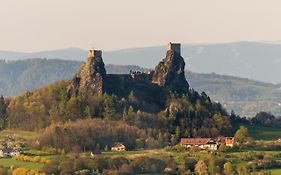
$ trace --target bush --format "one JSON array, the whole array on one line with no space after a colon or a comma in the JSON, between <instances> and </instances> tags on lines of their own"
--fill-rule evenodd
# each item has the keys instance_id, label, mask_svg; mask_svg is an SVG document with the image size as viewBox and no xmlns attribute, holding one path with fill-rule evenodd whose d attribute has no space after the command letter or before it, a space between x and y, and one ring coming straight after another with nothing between
<instances>
[{"instance_id":1,"label":"bush","mask_svg":"<svg viewBox=\"0 0 281 175\"><path fill-rule=\"evenodd\" d=\"M50 162L48 159L42 158L38 156L32 157L19 154L19 155L12 156L14 157L11 159L25 161L30 162L45 163L43 164L48 163Z\"/></svg>"},{"instance_id":2,"label":"bush","mask_svg":"<svg viewBox=\"0 0 281 175\"><path fill-rule=\"evenodd\" d=\"M165 147L166 152L167 151L178 152L182 152L187 151L187 148L185 147L180 143L174 146L169 146Z\"/></svg>"},{"instance_id":3,"label":"bush","mask_svg":"<svg viewBox=\"0 0 281 175\"><path fill-rule=\"evenodd\" d=\"M33 169L20 168L16 168L16 169L12 171L12 175L47 175L46 173L42 173L37 170Z\"/></svg>"}]
</instances>

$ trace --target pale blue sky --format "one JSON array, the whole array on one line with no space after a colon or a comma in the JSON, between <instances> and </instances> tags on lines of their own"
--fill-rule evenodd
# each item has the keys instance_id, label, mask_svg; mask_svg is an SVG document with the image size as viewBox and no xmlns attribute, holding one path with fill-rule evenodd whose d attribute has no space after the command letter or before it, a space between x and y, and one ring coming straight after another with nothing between
<instances>
[{"instance_id":1,"label":"pale blue sky","mask_svg":"<svg viewBox=\"0 0 281 175\"><path fill-rule=\"evenodd\" d=\"M108 50L112 50L124 48L160 45L165 44L169 41L175 41L184 43L213 42L226 42L246 40L248 41L265 40L272 41L281 40L281 0L0 0L0 50L34 51L72 47L78 47L86 49L92 47Z\"/></svg>"}]
</instances>

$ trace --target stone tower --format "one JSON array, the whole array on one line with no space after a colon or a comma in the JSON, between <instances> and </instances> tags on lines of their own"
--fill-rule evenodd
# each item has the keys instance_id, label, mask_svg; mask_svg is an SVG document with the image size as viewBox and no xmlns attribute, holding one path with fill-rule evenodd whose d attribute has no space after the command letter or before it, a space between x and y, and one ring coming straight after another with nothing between
<instances>
[{"instance_id":1,"label":"stone tower","mask_svg":"<svg viewBox=\"0 0 281 175\"><path fill-rule=\"evenodd\" d=\"M104 63L102 57L102 51L100 50L90 50L89 49L88 56L86 63L82 64L79 70L76 74L72 81L72 82L69 88L69 91L71 94L88 96L89 95L101 95L104 91L105 87L104 82L106 76L106 72Z\"/></svg>"},{"instance_id":2,"label":"stone tower","mask_svg":"<svg viewBox=\"0 0 281 175\"><path fill-rule=\"evenodd\" d=\"M179 43L173 43L169 42L167 46L167 49L168 51L171 50L174 52L179 54L180 56L181 54L181 44Z\"/></svg>"},{"instance_id":3,"label":"stone tower","mask_svg":"<svg viewBox=\"0 0 281 175\"><path fill-rule=\"evenodd\" d=\"M181 45L178 43L169 43L167 47L167 51L166 56L156 67L152 77L152 83L156 84L163 87L168 87L173 91L184 93L188 92L189 88L189 85L185 77L184 71L185 67L185 63L183 58L181 55Z\"/></svg>"}]
</instances>

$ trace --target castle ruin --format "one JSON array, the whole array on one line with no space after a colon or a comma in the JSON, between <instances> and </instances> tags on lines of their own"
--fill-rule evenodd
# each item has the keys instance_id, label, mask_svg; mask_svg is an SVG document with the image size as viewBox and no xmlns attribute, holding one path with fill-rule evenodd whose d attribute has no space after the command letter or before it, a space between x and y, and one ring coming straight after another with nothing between
<instances>
[{"instance_id":1,"label":"castle ruin","mask_svg":"<svg viewBox=\"0 0 281 175\"><path fill-rule=\"evenodd\" d=\"M166 57L157 65L153 71L147 73L141 72L132 71L128 74L121 75L119 74L107 74L105 69L101 50L89 50L87 61L80 68L73 79L68 89L69 95L81 95L85 96L94 95L100 95L104 93L114 94L119 96L123 96L125 97L129 95L131 91L133 91L141 96L151 93L150 100L156 99L157 100L163 98L163 91L169 90L170 91L174 91L178 93L188 93L189 85L185 78L184 71L185 67L185 63L183 58L181 55L181 45L178 43L168 43Z\"/></svg>"}]
</instances>

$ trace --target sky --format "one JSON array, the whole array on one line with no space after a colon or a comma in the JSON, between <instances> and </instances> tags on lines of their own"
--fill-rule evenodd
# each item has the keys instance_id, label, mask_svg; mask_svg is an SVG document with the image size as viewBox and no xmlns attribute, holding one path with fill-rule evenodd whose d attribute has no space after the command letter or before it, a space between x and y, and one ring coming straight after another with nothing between
<instances>
[{"instance_id":1,"label":"sky","mask_svg":"<svg viewBox=\"0 0 281 175\"><path fill-rule=\"evenodd\" d=\"M31 52L36 51L58 49L72 47L77 47L85 49L92 48L107 50L115 50L125 48L139 47L159 45L163 45L170 41L185 43L211 43L241 41L277 41L281 40L281 0L0 0L0 50L19 51Z\"/></svg>"}]
</instances>

